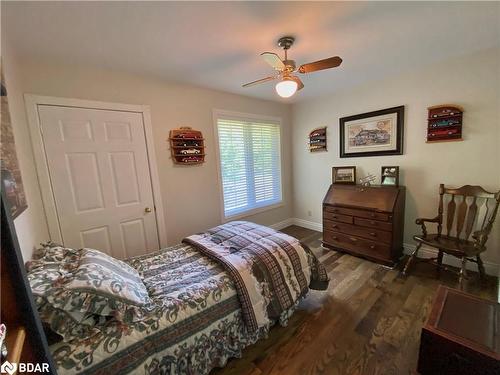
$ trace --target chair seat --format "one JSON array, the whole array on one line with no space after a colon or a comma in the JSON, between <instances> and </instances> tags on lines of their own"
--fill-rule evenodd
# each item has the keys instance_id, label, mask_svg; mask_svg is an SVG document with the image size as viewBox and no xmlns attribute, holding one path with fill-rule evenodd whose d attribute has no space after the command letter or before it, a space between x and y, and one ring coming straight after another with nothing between
<instances>
[{"instance_id":1,"label":"chair seat","mask_svg":"<svg viewBox=\"0 0 500 375\"><path fill-rule=\"evenodd\" d=\"M447 253L453 254L459 256L459 257L464 255L469 256L475 256L482 252L485 249L474 247L473 241L459 240L458 242L456 237L450 237L442 235L438 237L438 234L428 234L425 237L421 234L415 235L412 237L417 241L432 247L440 249Z\"/></svg>"}]
</instances>

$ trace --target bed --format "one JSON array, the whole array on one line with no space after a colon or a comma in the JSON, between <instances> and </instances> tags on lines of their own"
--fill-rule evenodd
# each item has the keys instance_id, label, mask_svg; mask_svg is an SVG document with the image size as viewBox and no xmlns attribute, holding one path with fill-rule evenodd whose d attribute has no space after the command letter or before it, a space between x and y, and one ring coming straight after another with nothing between
<instances>
[{"instance_id":1,"label":"bed","mask_svg":"<svg viewBox=\"0 0 500 375\"><path fill-rule=\"evenodd\" d=\"M81 259L80 250L47 251L29 266L28 276L43 320L58 332L63 338L50 346L59 374L206 374L216 367L223 367L229 358L240 357L244 348L265 337L274 324L285 325L301 299L305 296L309 288L326 289L328 278L324 269L311 252L294 238L266 227L241 221L228 223L203 233L188 237L180 244L146 255L129 259L124 262L136 271L147 291L149 301L145 312L136 306L117 315L101 308L99 314L86 314L77 325L67 314L68 304L66 294L58 300L66 305L57 305L57 298L46 297L55 287L68 282L61 280L61 263L72 257ZM108 266L109 259L93 251L92 258ZM58 270L52 278L49 268ZM138 319L134 313L138 308L141 312ZM81 300L86 301L90 298L86 293ZM115 267L113 272L120 273Z\"/></svg>"}]
</instances>

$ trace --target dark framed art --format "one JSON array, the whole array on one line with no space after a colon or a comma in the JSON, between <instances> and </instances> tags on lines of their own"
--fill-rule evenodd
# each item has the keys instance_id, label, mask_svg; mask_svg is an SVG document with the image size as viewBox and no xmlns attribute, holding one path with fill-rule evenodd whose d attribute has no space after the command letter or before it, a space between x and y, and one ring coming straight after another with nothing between
<instances>
[{"instance_id":1,"label":"dark framed art","mask_svg":"<svg viewBox=\"0 0 500 375\"><path fill-rule=\"evenodd\" d=\"M15 146L13 127L10 116L7 92L2 68L0 66L0 86L1 108L1 119L0 123L1 145L0 149L1 159L1 190L5 192L5 198L8 200L13 220L22 213L28 207L23 183Z\"/></svg>"},{"instance_id":2,"label":"dark framed art","mask_svg":"<svg viewBox=\"0 0 500 375\"><path fill-rule=\"evenodd\" d=\"M399 106L356 115L345 117L339 119L340 131L340 158L371 156L402 155L403 151L404 117L404 106Z\"/></svg>"},{"instance_id":3,"label":"dark framed art","mask_svg":"<svg viewBox=\"0 0 500 375\"><path fill-rule=\"evenodd\" d=\"M354 166L346 166L344 167L332 167L332 183L335 184L356 184L356 167Z\"/></svg>"},{"instance_id":4,"label":"dark framed art","mask_svg":"<svg viewBox=\"0 0 500 375\"><path fill-rule=\"evenodd\" d=\"M381 185L390 185L399 186L399 166L383 166L381 169Z\"/></svg>"}]
</instances>

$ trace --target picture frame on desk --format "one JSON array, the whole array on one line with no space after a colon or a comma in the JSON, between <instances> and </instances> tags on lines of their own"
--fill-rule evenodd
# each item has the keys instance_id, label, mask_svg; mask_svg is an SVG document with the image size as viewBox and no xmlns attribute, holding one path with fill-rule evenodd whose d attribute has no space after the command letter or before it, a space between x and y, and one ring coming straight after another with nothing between
<instances>
[{"instance_id":1,"label":"picture frame on desk","mask_svg":"<svg viewBox=\"0 0 500 375\"><path fill-rule=\"evenodd\" d=\"M382 166L381 169L381 185L390 186L399 186L399 166Z\"/></svg>"},{"instance_id":2,"label":"picture frame on desk","mask_svg":"<svg viewBox=\"0 0 500 375\"><path fill-rule=\"evenodd\" d=\"M332 167L332 183L335 184L356 184L356 167L354 166L346 166L344 167Z\"/></svg>"}]
</instances>

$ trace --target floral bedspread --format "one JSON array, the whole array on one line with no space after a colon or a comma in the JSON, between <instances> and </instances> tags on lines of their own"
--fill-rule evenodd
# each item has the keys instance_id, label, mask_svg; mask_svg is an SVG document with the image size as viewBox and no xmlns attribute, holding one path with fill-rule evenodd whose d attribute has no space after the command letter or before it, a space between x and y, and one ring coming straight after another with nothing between
<instances>
[{"instance_id":1,"label":"floral bedspread","mask_svg":"<svg viewBox=\"0 0 500 375\"><path fill-rule=\"evenodd\" d=\"M218 263L203 255L195 248L185 243L147 255L130 259L126 262L137 270L157 308L143 320L126 324L111 319L95 328L90 335L86 332L79 335L77 333L50 347L60 374L147 374L208 374L212 368L224 366L230 357L240 357L244 348L267 336L271 323L250 331L243 320L241 307L232 278ZM284 326L299 301L295 301L293 306L282 312L278 320Z\"/></svg>"}]
</instances>

